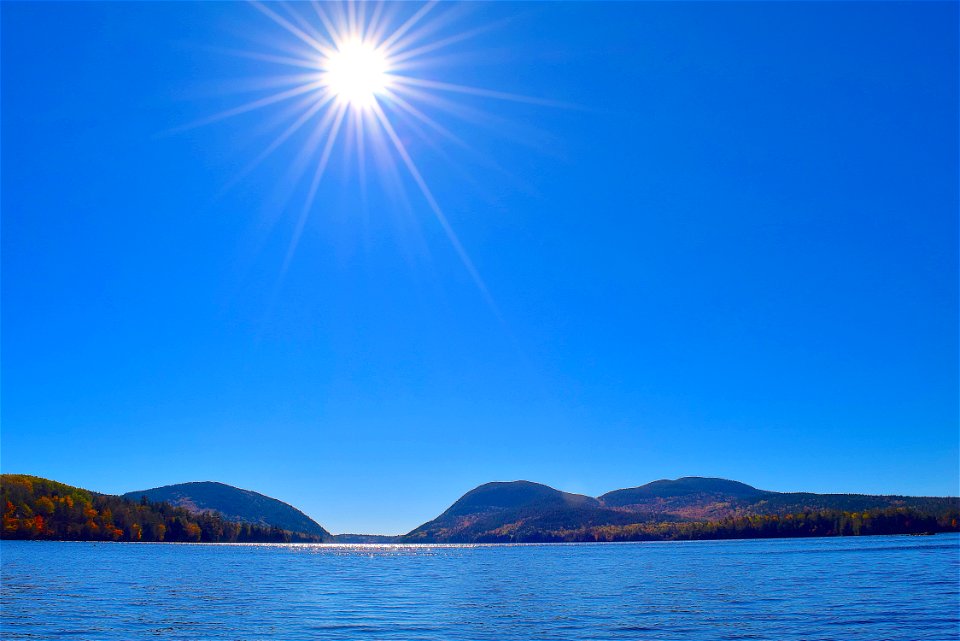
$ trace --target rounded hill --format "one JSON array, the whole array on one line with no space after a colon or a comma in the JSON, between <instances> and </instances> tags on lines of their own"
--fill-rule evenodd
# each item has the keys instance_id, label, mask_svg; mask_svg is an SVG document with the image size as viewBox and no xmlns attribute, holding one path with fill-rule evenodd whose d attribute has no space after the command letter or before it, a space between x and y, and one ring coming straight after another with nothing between
<instances>
[{"instance_id":1,"label":"rounded hill","mask_svg":"<svg viewBox=\"0 0 960 641\"><path fill-rule=\"evenodd\" d=\"M205 481L177 484L126 493L122 497L133 500L138 500L143 497L152 502L165 502L195 513L208 512L217 512L227 520L267 526L275 526L285 530L329 537L329 532L301 511L286 503L253 491L239 488L217 482Z\"/></svg>"}]
</instances>

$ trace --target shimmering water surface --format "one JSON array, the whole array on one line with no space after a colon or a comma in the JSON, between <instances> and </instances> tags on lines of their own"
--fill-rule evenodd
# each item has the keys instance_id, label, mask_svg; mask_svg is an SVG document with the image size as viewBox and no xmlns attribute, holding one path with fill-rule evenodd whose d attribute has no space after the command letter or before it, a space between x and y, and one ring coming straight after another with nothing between
<instances>
[{"instance_id":1,"label":"shimmering water surface","mask_svg":"<svg viewBox=\"0 0 960 641\"><path fill-rule=\"evenodd\" d=\"M538 639L772 639L954 640L960 638L960 539L955 535L717 542L487 546L406 546L212 545L2 542L2 639L323 639L529 640Z\"/></svg>"}]
</instances>

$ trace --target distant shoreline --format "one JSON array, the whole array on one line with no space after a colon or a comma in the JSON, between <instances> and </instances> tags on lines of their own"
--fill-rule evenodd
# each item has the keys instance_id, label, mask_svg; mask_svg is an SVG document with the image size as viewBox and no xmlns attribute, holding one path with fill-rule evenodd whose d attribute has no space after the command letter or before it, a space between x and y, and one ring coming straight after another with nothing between
<instances>
[{"instance_id":1,"label":"distant shoreline","mask_svg":"<svg viewBox=\"0 0 960 641\"><path fill-rule=\"evenodd\" d=\"M954 535L960 535L960 530L926 533L907 533L776 537L752 537L728 538L612 541L560 541L538 542L416 542L368 543L326 542L227 542L145 541L121 541L62 539L20 539L0 538L0 542L57 543L192 546L274 547L340 547L344 548L363 547L379 548L400 547L439 547L462 548L485 547L540 547L600 545L673 544L806 540L814 539L835 540L852 540L873 539L885 537L912 538L925 538Z\"/></svg>"},{"instance_id":2,"label":"distant shoreline","mask_svg":"<svg viewBox=\"0 0 960 641\"><path fill-rule=\"evenodd\" d=\"M402 535L333 534L289 504L258 493L210 481L165 486L118 496L101 494L34 476L0 474L3 511L0 538L14 540L100 541L238 544L324 544L333 545L538 544L615 542L821 538L884 535L921 535L960 531L960 498L788 493L761 490L741 482L716 478L694 477L655 481L642 486L612 491L597 497L573 494L529 481L491 482L467 492L438 517Z\"/></svg>"}]
</instances>

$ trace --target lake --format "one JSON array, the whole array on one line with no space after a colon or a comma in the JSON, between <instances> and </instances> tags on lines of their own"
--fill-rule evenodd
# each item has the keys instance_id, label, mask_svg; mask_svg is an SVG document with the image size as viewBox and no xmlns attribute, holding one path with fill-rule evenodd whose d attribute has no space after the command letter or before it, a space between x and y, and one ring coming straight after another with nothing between
<instances>
[{"instance_id":1,"label":"lake","mask_svg":"<svg viewBox=\"0 0 960 641\"><path fill-rule=\"evenodd\" d=\"M933 536L603 544L432 546L146 544L6 541L0 543L2 562L2 639L278 639L529 640L538 639L687 639L701 641L729 639L957 640L960 636L960 537L950 534Z\"/></svg>"}]
</instances>

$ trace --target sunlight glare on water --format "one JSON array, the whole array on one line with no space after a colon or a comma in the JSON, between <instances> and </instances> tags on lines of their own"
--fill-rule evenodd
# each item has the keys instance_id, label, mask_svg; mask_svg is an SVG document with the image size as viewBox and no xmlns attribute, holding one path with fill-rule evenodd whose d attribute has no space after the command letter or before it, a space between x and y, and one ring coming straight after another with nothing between
<instances>
[{"instance_id":1,"label":"sunlight glare on water","mask_svg":"<svg viewBox=\"0 0 960 641\"><path fill-rule=\"evenodd\" d=\"M719 639L889 640L958 639L960 539L955 535L793 540L609 544L509 545L282 545L133 544L2 541L2 638L7 639L252 639L358 638L442 640L621 639Z\"/></svg>"}]
</instances>

